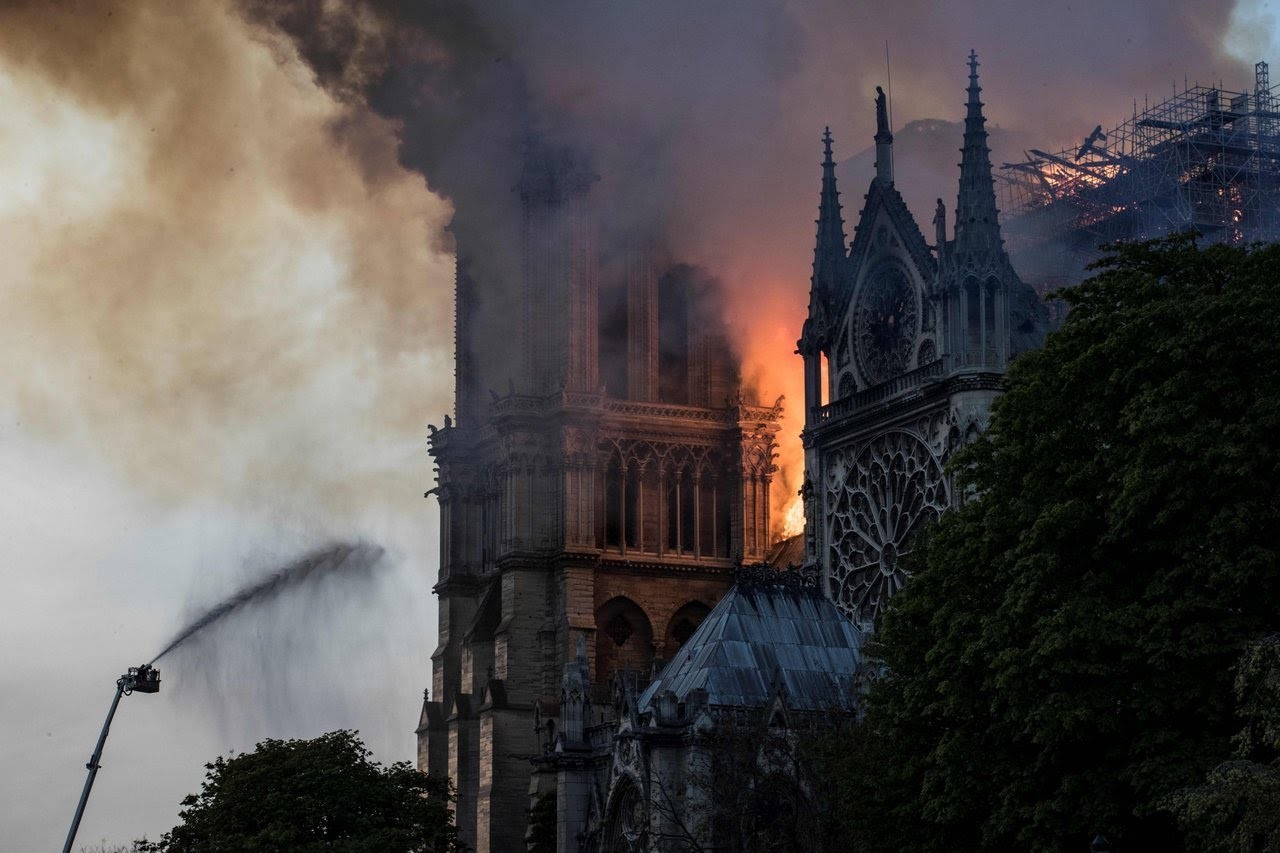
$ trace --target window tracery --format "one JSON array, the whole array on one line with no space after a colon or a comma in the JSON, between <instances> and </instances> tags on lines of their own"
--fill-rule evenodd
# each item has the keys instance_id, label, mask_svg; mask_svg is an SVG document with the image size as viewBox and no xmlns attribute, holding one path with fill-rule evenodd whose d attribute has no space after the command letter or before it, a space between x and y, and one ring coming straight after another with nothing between
<instances>
[{"instance_id":1,"label":"window tracery","mask_svg":"<svg viewBox=\"0 0 1280 853\"><path fill-rule=\"evenodd\" d=\"M620 783L604 834L604 850L619 853L644 850L648 848L647 817L644 802L636 785L628 780Z\"/></svg>"},{"instance_id":2,"label":"window tracery","mask_svg":"<svg viewBox=\"0 0 1280 853\"><path fill-rule=\"evenodd\" d=\"M917 356L917 366L922 367L936 361L938 357L936 347L932 339L926 338L920 345Z\"/></svg>"},{"instance_id":3,"label":"window tracery","mask_svg":"<svg viewBox=\"0 0 1280 853\"><path fill-rule=\"evenodd\" d=\"M617 614L604 626L604 630L612 640L616 646L623 646L633 633L631 625L621 614Z\"/></svg>"},{"instance_id":4,"label":"window tracery","mask_svg":"<svg viewBox=\"0 0 1280 853\"><path fill-rule=\"evenodd\" d=\"M852 395L856 390L856 383L851 373L846 372L841 375L838 388L837 399L843 399Z\"/></svg>"},{"instance_id":5,"label":"window tracery","mask_svg":"<svg viewBox=\"0 0 1280 853\"><path fill-rule=\"evenodd\" d=\"M673 656L677 650L687 642L710 611L709 607L700 601L694 600L683 605L671 616L667 633L665 656L669 658Z\"/></svg>"},{"instance_id":6,"label":"window tracery","mask_svg":"<svg viewBox=\"0 0 1280 853\"><path fill-rule=\"evenodd\" d=\"M860 448L834 451L826 470L827 536L832 593L837 603L859 624L870 628L890 597L902 586L905 578L900 559L910 551L912 537L922 524L936 518L948 505L947 486L940 463L924 442L910 432L892 431L877 437Z\"/></svg>"},{"instance_id":7,"label":"window tracery","mask_svg":"<svg viewBox=\"0 0 1280 853\"><path fill-rule=\"evenodd\" d=\"M860 287L853 310L854 351L860 371L869 385L878 384L906 371L909 366L919 325L919 313L916 293L904 268L894 262L886 262L871 272Z\"/></svg>"},{"instance_id":8,"label":"window tracery","mask_svg":"<svg viewBox=\"0 0 1280 853\"><path fill-rule=\"evenodd\" d=\"M604 505L602 532L603 548L625 552L631 550L649 554L725 558L729 557L732 473L722 452L713 446L610 438L602 442Z\"/></svg>"},{"instance_id":9,"label":"window tracery","mask_svg":"<svg viewBox=\"0 0 1280 853\"><path fill-rule=\"evenodd\" d=\"M649 618L640 606L625 596L616 596L597 609L595 622L598 632L596 638L596 669L594 683L605 684L614 673L628 670L639 674L650 671L654 655L653 631Z\"/></svg>"}]
</instances>

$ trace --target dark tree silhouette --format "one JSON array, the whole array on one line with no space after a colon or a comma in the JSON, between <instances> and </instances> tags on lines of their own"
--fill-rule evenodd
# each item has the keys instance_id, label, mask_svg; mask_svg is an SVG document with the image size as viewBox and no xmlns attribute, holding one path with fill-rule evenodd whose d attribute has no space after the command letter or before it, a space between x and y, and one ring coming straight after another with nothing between
<instances>
[{"instance_id":1,"label":"dark tree silhouette","mask_svg":"<svg viewBox=\"0 0 1280 853\"><path fill-rule=\"evenodd\" d=\"M1201 848L1206 839L1184 841L1168 808L1172 793L1196 785L1233 753L1232 740L1241 727L1232 681L1248 648L1280 628L1280 352L1280 246L1199 248L1189 236L1114 247L1093 278L1063 295L1072 309L1062 329L1014 363L986 434L958 456L951 467L966 504L943 515L913 553L913 577L885 615L874 648L884 667L842 773L847 830L865 850L1084 850L1098 831L1123 850Z\"/></svg>"},{"instance_id":2,"label":"dark tree silhouette","mask_svg":"<svg viewBox=\"0 0 1280 853\"><path fill-rule=\"evenodd\" d=\"M458 841L450 807L453 798L449 780L422 775L404 761L385 767L373 761L354 731L337 730L310 740L265 740L251 753L216 760L206 766L207 772L200 794L184 798L180 822L158 842L139 845L142 850L185 853L219 850L256 851L417 851L421 853L451 853L466 850Z\"/></svg>"}]
</instances>

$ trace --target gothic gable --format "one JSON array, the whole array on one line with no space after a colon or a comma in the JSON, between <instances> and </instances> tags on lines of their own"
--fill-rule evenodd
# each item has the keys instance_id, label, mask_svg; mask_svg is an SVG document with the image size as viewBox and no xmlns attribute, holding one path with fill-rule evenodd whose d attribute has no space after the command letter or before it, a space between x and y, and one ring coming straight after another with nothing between
<instances>
[{"instance_id":1,"label":"gothic gable","mask_svg":"<svg viewBox=\"0 0 1280 853\"><path fill-rule=\"evenodd\" d=\"M832 373L832 399L841 399L858 390L878 385L935 359L937 354L934 314L928 297L936 274L936 263L917 225L897 190L876 179L871 183L850 250L848 271L834 315L839 318L831 341Z\"/></svg>"},{"instance_id":2,"label":"gothic gable","mask_svg":"<svg viewBox=\"0 0 1280 853\"><path fill-rule=\"evenodd\" d=\"M936 260L917 223L899 192L892 186L887 187L877 180L873 180L868 189L851 244L849 256L856 277L858 267L874 254L877 246L874 231L868 224L885 225L888 230L900 243L899 247L924 279L931 281L936 273Z\"/></svg>"}]
</instances>

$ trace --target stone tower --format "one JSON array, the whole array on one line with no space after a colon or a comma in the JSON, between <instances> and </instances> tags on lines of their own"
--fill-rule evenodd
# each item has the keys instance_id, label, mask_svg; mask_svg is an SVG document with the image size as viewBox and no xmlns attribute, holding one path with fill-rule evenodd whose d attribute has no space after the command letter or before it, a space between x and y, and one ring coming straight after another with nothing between
<instances>
[{"instance_id":1,"label":"stone tower","mask_svg":"<svg viewBox=\"0 0 1280 853\"><path fill-rule=\"evenodd\" d=\"M418 765L425 771L450 775L458 790L456 814L462 839L480 853L523 849L535 739L534 707L541 727L557 725L562 672L584 637L590 682L607 690L614 674L630 672L646 681L658 660L670 658L727 590L736 564L763 561L770 543L769 494L780 408L746 404L710 282L693 267L660 264L655 251L636 240L625 250L601 251L592 191L597 179L567 152L545 151L527 155L520 186L519 259L503 268L500 247L458 246L456 342L456 423L449 418L430 435L440 509L439 640L418 729Z\"/></svg>"},{"instance_id":2,"label":"stone tower","mask_svg":"<svg viewBox=\"0 0 1280 853\"><path fill-rule=\"evenodd\" d=\"M824 137L825 152L809 311L798 346L805 370L806 564L820 566L833 599L858 623L868 629L905 577L899 563L920 526L946 509L955 497L942 465L951 453L986 427L990 404L1000 392L1004 372L1013 356L1040 343L1049 322L1043 306L1012 269L1001 238L975 55L971 53L959 186L952 239L947 240L945 208L939 198L933 222L934 245L928 244L894 184L891 131L884 94L877 88L876 174L868 188L851 245L846 244L829 131Z\"/></svg>"}]
</instances>

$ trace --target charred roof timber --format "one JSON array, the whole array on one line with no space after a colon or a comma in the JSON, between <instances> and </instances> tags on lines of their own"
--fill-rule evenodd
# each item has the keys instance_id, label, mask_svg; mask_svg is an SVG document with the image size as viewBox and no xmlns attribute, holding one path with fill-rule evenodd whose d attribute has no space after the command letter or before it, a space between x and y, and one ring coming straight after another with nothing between
<instances>
[{"instance_id":1,"label":"charred roof timber","mask_svg":"<svg viewBox=\"0 0 1280 853\"><path fill-rule=\"evenodd\" d=\"M1280 239L1280 115L1266 62L1257 62L1253 90L1231 91L1220 87L1190 86L1156 105L1135 105L1131 118L1105 133L1100 124L1078 144L1056 151L1029 149L1023 162L1003 164L998 174L1006 220L1004 234L1016 264L1041 292L1077 282L1102 243L1143 239L1191 229L1213 242L1237 243Z\"/></svg>"}]
</instances>

